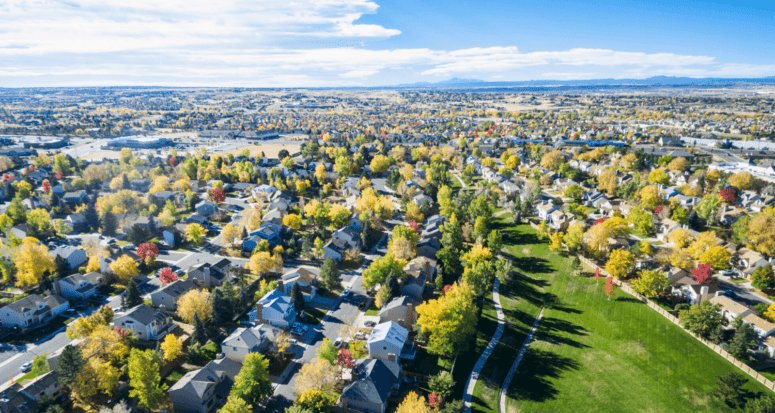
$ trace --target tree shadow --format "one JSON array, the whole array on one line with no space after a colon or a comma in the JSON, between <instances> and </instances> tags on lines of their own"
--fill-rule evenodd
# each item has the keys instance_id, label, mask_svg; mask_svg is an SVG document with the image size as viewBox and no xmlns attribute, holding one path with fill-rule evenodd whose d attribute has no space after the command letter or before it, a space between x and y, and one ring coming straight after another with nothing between
<instances>
[{"instance_id":1,"label":"tree shadow","mask_svg":"<svg viewBox=\"0 0 775 413\"><path fill-rule=\"evenodd\" d=\"M512 380L509 388L508 396L516 400L526 400L538 402L542 402L556 398L559 392L553 385L552 380L560 378L564 371L579 370L580 364L573 359L556 354L552 352L539 349L531 348L524 354L517 371Z\"/></svg>"},{"instance_id":2,"label":"tree shadow","mask_svg":"<svg viewBox=\"0 0 775 413\"><path fill-rule=\"evenodd\" d=\"M643 302L642 301L632 297L617 297L615 300L615 301L620 302L630 302L634 303L643 304Z\"/></svg>"},{"instance_id":3,"label":"tree shadow","mask_svg":"<svg viewBox=\"0 0 775 413\"><path fill-rule=\"evenodd\" d=\"M562 305L558 296L550 292L539 291L540 288L548 287L551 284L546 280L532 278L518 271L514 271L509 276L508 281L501 284L501 293L505 296L511 295L519 299L525 300L538 307L544 307L570 313L580 314L582 311ZM532 320L526 324L532 325Z\"/></svg>"},{"instance_id":4,"label":"tree shadow","mask_svg":"<svg viewBox=\"0 0 775 413\"><path fill-rule=\"evenodd\" d=\"M536 334L542 336L546 340L578 348L588 348L590 347L573 339L567 335L578 336L586 336L590 333L583 327L565 320L550 317L548 318L543 318L539 324L538 330Z\"/></svg>"}]
</instances>

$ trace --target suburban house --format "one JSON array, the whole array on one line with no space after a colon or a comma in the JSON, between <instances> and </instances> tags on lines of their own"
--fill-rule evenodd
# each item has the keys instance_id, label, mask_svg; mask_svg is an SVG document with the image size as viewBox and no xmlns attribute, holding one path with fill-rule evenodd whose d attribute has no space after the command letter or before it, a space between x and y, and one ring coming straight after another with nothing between
<instances>
[{"instance_id":1,"label":"suburban house","mask_svg":"<svg viewBox=\"0 0 775 413\"><path fill-rule=\"evenodd\" d=\"M337 230L333 232L332 238L341 240L347 243L348 248L360 248L360 234L354 227L348 226Z\"/></svg>"},{"instance_id":2,"label":"suburban house","mask_svg":"<svg viewBox=\"0 0 775 413\"><path fill-rule=\"evenodd\" d=\"M175 413L212 413L216 411L225 403L235 379L242 366L240 362L223 357L209 362L205 367L187 373L167 391Z\"/></svg>"},{"instance_id":3,"label":"suburban house","mask_svg":"<svg viewBox=\"0 0 775 413\"><path fill-rule=\"evenodd\" d=\"M13 383L4 390L0 399L0 412L5 413L29 413L34 412L39 409L38 401L45 395L59 396L61 387L59 383L60 374L54 371L50 371L27 382L23 387L21 383Z\"/></svg>"},{"instance_id":4,"label":"suburban house","mask_svg":"<svg viewBox=\"0 0 775 413\"><path fill-rule=\"evenodd\" d=\"M713 298L719 289L718 284L701 284L691 277L684 277L672 285L672 294L678 296L685 298L689 304L698 304L703 301Z\"/></svg>"},{"instance_id":5,"label":"suburban house","mask_svg":"<svg viewBox=\"0 0 775 413\"><path fill-rule=\"evenodd\" d=\"M742 248L735 254L733 254L732 261L736 256L737 260L737 264L743 271L747 275L752 274L755 269L761 266L769 265L769 261L760 253L746 248Z\"/></svg>"},{"instance_id":6,"label":"suburban house","mask_svg":"<svg viewBox=\"0 0 775 413\"><path fill-rule=\"evenodd\" d=\"M438 271L437 262L433 259L425 257L416 257L407 263L403 268L403 272L407 274L407 278L403 282L401 288L402 295L407 295L421 299L426 283L430 282L432 283Z\"/></svg>"},{"instance_id":7,"label":"suburban house","mask_svg":"<svg viewBox=\"0 0 775 413\"><path fill-rule=\"evenodd\" d=\"M447 218L440 215L433 215L427 219L423 228L421 232L420 237L424 239L435 239L440 240L442 237L441 227L446 221L447 223Z\"/></svg>"},{"instance_id":8,"label":"suburban house","mask_svg":"<svg viewBox=\"0 0 775 413\"><path fill-rule=\"evenodd\" d=\"M105 278L99 273L94 272L84 275L77 273L68 276L54 281L55 285L54 287L57 293L68 299L85 299L92 296L96 293L96 289L102 282Z\"/></svg>"},{"instance_id":9,"label":"suburban house","mask_svg":"<svg viewBox=\"0 0 775 413\"><path fill-rule=\"evenodd\" d=\"M87 193L82 190L72 192L68 192L64 194L63 199L66 202L70 204L81 204L85 202L88 197Z\"/></svg>"},{"instance_id":10,"label":"suburban house","mask_svg":"<svg viewBox=\"0 0 775 413\"><path fill-rule=\"evenodd\" d=\"M163 307L158 310L144 304L141 304L132 308L125 312L115 314L112 324L118 328L132 331L141 341L153 341L161 339L169 332L177 326L172 320Z\"/></svg>"},{"instance_id":11,"label":"suburban house","mask_svg":"<svg viewBox=\"0 0 775 413\"><path fill-rule=\"evenodd\" d=\"M388 403L388 397L397 394L403 376L401 364L394 360L390 361L375 359L360 359L355 361L352 371L353 381L347 384L339 399L339 404L346 408L369 413L385 413Z\"/></svg>"},{"instance_id":12,"label":"suburban house","mask_svg":"<svg viewBox=\"0 0 775 413\"><path fill-rule=\"evenodd\" d=\"M232 265L231 261L225 258L215 263L211 263L207 262L195 265L189 268L187 272L189 280L193 281L198 287L205 288L211 288L220 286L225 281L230 279L230 273Z\"/></svg>"},{"instance_id":13,"label":"suburban house","mask_svg":"<svg viewBox=\"0 0 775 413\"><path fill-rule=\"evenodd\" d=\"M261 241L266 240L269 244L271 248L281 243L281 227L275 223L269 222L263 222L256 231L251 232L248 237L243 242L243 250L248 251L253 251Z\"/></svg>"},{"instance_id":14,"label":"suburban house","mask_svg":"<svg viewBox=\"0 0 775 413\"><path fill-rule=\"evenodd\" d=\"M332 239L327 243L323 247L324 254L324 258L332 258L333 260L338 262L341 261L344 256L345 252L348 248L348 245L346 241L339 239Z\"/></svg>"},{"instance_id":15,"label":"suburban house","mask_svg":"<svg viewBox=\"0 0 775 413\"><path fill-rule=\"evenodd\" d=\"M442 246L439 240L434 238L423 238L418 242L416 246L417 250L417 255L425 257L434 259L436 258L436 254L442 247Z\"/></svg>"},{"instance_id":16,"label":"suburban house","mask_svg":"<svg viewBox=\"0 0 775 413\"><path fill-rule=\"evenodd\" d=\"M709 300L713 304L720 305L722 314L730 323L738 316L746 317L750 314L754 314L755 312L746 306L723 295L717 295Z\"/></svg>"},{"instance_id":17,"label":"suburban house","mask_svg":"<svg viewBox=\"0 0 775 413\"><path fill-rule=\"evenodd\" d=\"M11 303L0 309L0 321L3 327L10 328L14 327L23 328L35 327L43 324L60 314L69 308L69 302L64 298L58 295L53 294L46 297L42 297L36 294L32 294L15 302Z\"/></svg>"},{"instance_id":18,"label":"suburban house","mask_svg":"<svg viewBox=\"0 0 775 413\"><path fill-rule=\"evenodd\" d=\"M87 262L88 258L85 251L70 245L60 245L49 251L50 255L55 258L60 255L67 263L70 270L76 269Z\"/></svg>"},{"instance_id":19,"label":"suburban house","mask_svg":"<svg viewBox=\"0 0 775 413\"><path fill-rule=\"evenodd\" d=\"M274 289L263 297L257 302L256 307L248 313L250 322L265 323L283 329L295 321L296 313L291 297L278 289Z\"/></svg>"},{"instance_id":20,"label":"suburban house","mask_svg":"<svg viewBox=\"0 0 775 413\"><path fill-rule=\"evenodd\" d=\"M221 352L228 358L240 362L244 362L248 354L261 352L271 347L272 343L279 334L279 330L267 324L260 324L254 327L242 327L238 328L221 343Z\"/></svg>"},{"instance_id":21,"label":"suburban house","mask_svg":"<svg viewBox=\"0 0 775 413\"><path fill-rule=\"evenodd\" d=\"M263 184L256 187L252 190L253 195L256 196L261 196L268 197L277 192L279 190L275 187L270 185Z\"/></svg>"},{"instance_id":22,"label":"suburban house","mask_svg":"<svg viewBox=\"0 0 775 413\"><path fill-rule=\"evenodd\" d=\"M408 329L409 328L416 323L417 315L411 298L406 296L402 296L394 298L388 303L380 309L379 316L379 322L381 323L394 322Z\"/></svg>"},{"instance_id":23,"label":"suburban house","mask_svg":"<svg viewBox=\"0 0 775 413\"><path fill-rule=\"evenodd\" d=\"M164 286L160 289L150 294L151 301L154 307L158 307L163 305L166 309L172 310L176 310L177 301L183 294L197 287L193 280L190 278L185 279L179 279Z\"/></svg>"},{"instance_id":24,"label":"suburban house","mask_svg":"<svg viewBox=\"0 0 775 413\"><path fill-rule=\"evenodd\" d=\"M203 200L195 205L196 212L200 215L205 217L209 217L215 213L218 209L218 205L208 200Z\"/></svg>"},{"instance_id":25,"label":"suburban house","mask_svg":"<svg viewBox=\"0 0 775 413\"><path fill-rule=\"evenodd\" d=\"M559 208L555 205L551 203L543 203L536 208L537 210L539 219L546 221L548 220L551 213L555 211L559 211Z\"/></svg>"},{"instance_id":26,"label":"suburban house","mask_svg":"<svg viewBox=\"0 0 775 413\"><path fill-rule=\"evenodd\" d=\"M318 268L306 266L302 266L281 276L283 291L290 296L293 284L298 284L304 296L304 301L307 302L311 301L315 296L318 289L316 285L319 272Z\"/></svg>"},{"instance_id":27,"label":"suburban house","mask_svg":"<svg viewBox=\"0 0 775 413\"><path fill-rule=\"evenodd\" d=\"M196 213L192 214L185 218L185 222L189 224L193 223L198 224L206 228L209 227L209 223L208 218L198 213Z\"/></svg>"},{"instance_id":28,"label":"suburban house","mask_svg":"<svg viewBox=\"0 0 775 413\"><path fill-rule=\"evenodd\" d=\"M762 339L771 335L775 330L775 323L772 323L762 318L755 314L751 313L744 317L743 321L748 324L751 325L759 338Z\"/></svg>"},{"instance_id":29,"label":"suburban house","mask_svg":"<svg viewBox=\"0 0 775 413\"><path fill-rule=\"evenodd\" d=\"M373 329L367 342L367 346L370 358L378 359L387 361L394 360L401 356L402 352L407 341L408 333L408 329L391 320L387 322L378 324Z\"/></svg>"},{"instance_id":30,"label":"suburban house","mask_svg":"<svg viewBox=\"0 0 775 413\"><path fill-rule=\"evenodd\" d=\"M71 214L66 217L65 221L71 228L73 232L80 232L85 229L86 224L86 220L84 214L80 213Z\"/></svg>"}]
</instances>

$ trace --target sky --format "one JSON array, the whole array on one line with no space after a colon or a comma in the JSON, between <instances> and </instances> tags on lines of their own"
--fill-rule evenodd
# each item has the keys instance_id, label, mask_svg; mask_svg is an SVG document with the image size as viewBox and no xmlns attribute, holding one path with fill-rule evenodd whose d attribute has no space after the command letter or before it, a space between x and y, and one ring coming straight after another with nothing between
<instances>
[{"instance_id":1,"label":"sky","mask_svg":"<svg viewBox=\"0 0 775 413\"><path fill-rule=\"evenodd\" d=\"M460 78L490 81L624 79L666 76L749 78L775 76L775 1L614 1L365 0L0 0L0 87L99 86L320 87L385 86Z\"/></svg>"}]
</instances>

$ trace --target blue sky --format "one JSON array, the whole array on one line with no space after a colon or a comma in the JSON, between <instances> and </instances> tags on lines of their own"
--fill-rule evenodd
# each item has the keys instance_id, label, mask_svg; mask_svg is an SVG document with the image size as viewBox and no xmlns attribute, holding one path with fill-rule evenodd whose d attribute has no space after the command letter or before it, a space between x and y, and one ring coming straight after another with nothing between
<instances>
[{"instance_id":1,"label":"blue sky","mask_svg":"<svg viewBox=\"0 0 775 413\"><path fill-rule=\"evenodd\" d=\"M282 87L390 85L423 81L435 82L455 77L488 80L553 80L615 78L643 78L657 75L726 78L775 76L775 2L619 1L567 1L307 0L62 0L0 0L0 87L137 85Z\"/></svg>"}]
</instances>

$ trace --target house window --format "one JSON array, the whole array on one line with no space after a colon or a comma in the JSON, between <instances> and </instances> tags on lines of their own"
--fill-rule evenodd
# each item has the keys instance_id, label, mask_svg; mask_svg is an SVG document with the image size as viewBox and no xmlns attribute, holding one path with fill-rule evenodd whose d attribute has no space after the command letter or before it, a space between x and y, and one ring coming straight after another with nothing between
<instances>
[{"instance_id":1,"label":"house window","mask_svg":"<svg viewBox=\"0 0 775 413\"><path fill-rule=\"evenodd\" d=\"M386 346L383 346L383 350L387 350Z\"/></svg>"}]
</instances>

